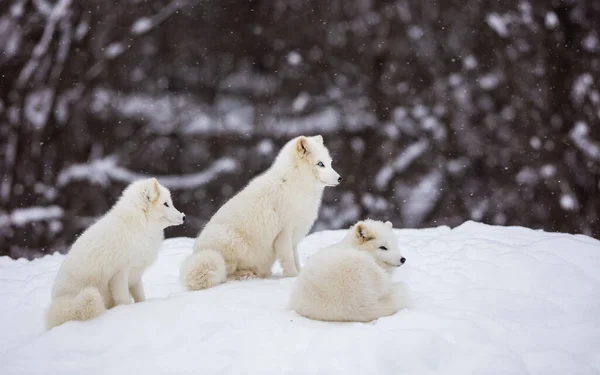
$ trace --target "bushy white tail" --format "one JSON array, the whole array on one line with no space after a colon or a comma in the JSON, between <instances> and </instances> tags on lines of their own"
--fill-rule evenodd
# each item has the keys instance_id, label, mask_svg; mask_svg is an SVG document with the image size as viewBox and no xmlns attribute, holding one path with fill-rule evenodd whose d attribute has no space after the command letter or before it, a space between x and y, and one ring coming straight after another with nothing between
<instances>
[{"instance_id":1,"label":"bushy white tail","mask_svg":"<svg viewBox=\"0 0 600 375\"><path fill-rule=\"evenodd\" d=\"M211 250L202 250L194 253L187 258L182 265L181 274L182 281L188 290L199 290L208 288L226 281L227 275L225 261L221 253Z\"/></svg>"},{"instance_id":2,"label":"bushy white tail","mask_svg":"<svg viewBox=\"0 0 600 375\"><path fill-rule=\"evenodd\" d=\"M74 297L68 296L59 297L53 300L46 313L46 328L50 329L68 321L77 320L88 320L94 318L102 313L106 310L103 299L97 288L89 287L84 289Z\"/></svg>"},{"instance_id":3,"label":"bushy white tail","mask_svg":"<svg viewBox=\"0 0 600 375\"><path fill-rule=\"evenodd\" d=\"M367 322L383 317L393 315L403 308L407 306L407 297L405 288L403 284L396 284L392 292L375 303L366 307L364 310L356 312L356 321Z\"/></svg>"},{"instance_id":4,"label":"bushy white tail","mask_svg":"<svg viewBox=\"0 0 600 375\"><path fill-rule=\"evenodd\" d=\"M353 312L354 317L353 317L352 321L367 322L375 320L379 318L384 317L391 316L399 311L399 307L394 304L395 303L385 301L381 301L371 306L362 311Z\"/></svg>"},{"instance_id":5,"label":"bushy white tail","mask_svg":"<svg viewBox=\"0 0 600 375\"><path fill-rule=\"evenodd\" d=\"M297 289L293 292L288 307L299 314L310 319L326 321L347 322L369 322L377 319L395 314L401 309L407 306L407 297L402 287L399 285L387 295L374 302L362 306L339 304L323 304L322 301L314 300L312 296L299 293Z\"/></svg>"}]
</instances>

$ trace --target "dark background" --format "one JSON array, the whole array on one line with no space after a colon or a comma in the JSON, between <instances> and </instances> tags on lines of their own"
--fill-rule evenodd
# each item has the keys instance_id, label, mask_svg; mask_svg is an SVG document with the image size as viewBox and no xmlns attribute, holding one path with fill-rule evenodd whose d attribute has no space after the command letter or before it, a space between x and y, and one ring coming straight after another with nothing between
<instances>
[{"instance_id":1,"label":"dark background","mask_svg":"<svg viewBox=\"0 0 600 375\"><path fill-rule=\"evenodd\" d=\"M271 163L280 146L292 136L322 134L334 157L336 170L346 179L341 186L327 190L315 230L343 228L364 217L392 220L397 227L455 226L467 220L600 236L600 1L358 0L145 1L141 0L1 0L0 9L0 255L31 258L56 251L66 251L76 235L112 205L126 184L141 175L155 175L172 190L176 206L188 214L187 225L167 230L167 236L194 236L221 204Z\"/></svg>"}]
</instances>

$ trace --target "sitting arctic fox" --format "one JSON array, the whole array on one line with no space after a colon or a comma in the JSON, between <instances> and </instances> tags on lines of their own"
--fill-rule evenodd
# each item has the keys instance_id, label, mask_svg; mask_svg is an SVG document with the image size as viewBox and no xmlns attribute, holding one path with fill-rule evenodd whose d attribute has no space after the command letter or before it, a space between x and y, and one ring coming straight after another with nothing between
<instances>
[{"instance_id":1,"label":"sitting arctic fox","mask_svg":"<svg viewBox=\"0 0 600 375\"><path fill-rule=\"evenodd\" d=\"M195 241L193 254L184 261L181 271L182 281L189 290L200 290L222 283L229 279L240 279L257 277L264 278L270 277L272 265L277 258L281 262L284 276L291 277L298 276L300 269L297 254L297 244L308 232L316 219L325 186L337 186L342 179L332 167L332 160L321 136L311 137L300 136L289 141L282 149L269 169L254 179L242 190L222 206L205 226Z\"/></svg>"},{"instance_id":2,"label":"sitting arctic fox","mask_svg":"<svg viewBox=\"0 0 600 375\"><path fill-rule=\"evenodd\" d=\"M90 320L113 306L131 303L131 296L135 302L145 301L142 275L146 268L153 263L164 238L163 229L169 226L182 224L186 216L174 207L168 190L159 184L155 178L133 182L125 189L117 203L99 220L87 229L74 243L59 270L52 291L52 301L46 313L46 327L50 329L71 320Z\"/></svg>"},{"instance_id":3,"label":"sitting arctic fox","mask_svg":"<svg viewBox=\"0 0 600 375\"><path fill-rule=\"evenodd\" d=\"M289 307L301 315L315 320L368 322L384 316L392 315L399 311L404 299L402 291L399 286L392 283L391 276L394 270L406 261L398 249L397 240L392 229L392 223L369 220L356 223L341 242L318 251L306 264L292 291Z\"/></svg>"}]
</instances>

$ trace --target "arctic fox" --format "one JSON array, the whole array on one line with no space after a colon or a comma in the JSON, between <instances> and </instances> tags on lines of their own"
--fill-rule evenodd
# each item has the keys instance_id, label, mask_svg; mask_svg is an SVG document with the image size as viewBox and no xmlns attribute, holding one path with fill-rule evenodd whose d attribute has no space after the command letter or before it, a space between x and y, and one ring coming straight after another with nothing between
<instances>
[{"instance_id":1,"label":"arctic fox","mask_svg":"<svg viewBox=\"0 0 600 375\"><path fill-rule=\"evenodd\" d=\"M394 285L390 279L394 270L406 261L398 249L397 240L392 229L392 223L369 220L356 223L341 242L320 250L308 261L296 282L290 298L290 308L305 317L317 320L330 321L347 321L366 322L394 314L400 310L404 298L403 292L399 285Z\"/></svg>"},{"instance_id":2,"label":"arctic fox","mask_svg":"<svg viewBox=\"0 0 600 375\"><path fill-rule=\"evenodd\" d=\"M164 238L163 229L169 226L182 224L186 216L174 207L168 190L159 184L155 178L133 182L125 189L117 203L99 220L87 229L74 243L59 270L52 291L52 301L46 313L46 328L50 329L71 320L88 320L117 305L131 303L131 296L136 303L146 300L142 282L142 275L146 268L154 262L159 248Z\"/></svg>"},{"instance_id":3,"label":"arctic fox","mask_svg":"<svg viewBox=\"0 0 600 375\"><path fill-rule=\"evenodd\" d=\"M337 186L342 178L332 167L332 160L321 135L310 137L300 136L289 141L282 149L269 169L254 179L242 190L222 206L206 225L195 241L193 253L184 261L181 271L182 281L189 290L205 289L230 279L259 278L270 278L272 265L277 258L281 262L284 276L291 277L298 276L300 269L297 253L297 244L308 232L316 219L325 186Z\"/></svg>"}]
</instances>

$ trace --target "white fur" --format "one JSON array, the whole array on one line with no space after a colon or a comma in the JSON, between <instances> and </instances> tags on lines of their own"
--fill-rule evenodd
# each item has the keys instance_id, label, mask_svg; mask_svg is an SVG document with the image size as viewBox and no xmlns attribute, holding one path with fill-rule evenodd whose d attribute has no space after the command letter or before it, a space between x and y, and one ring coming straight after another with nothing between
<instances>
[{"instance_id":1,"label":"white fur","mask_svg":"<svg viewBox=\"0 0 600 375\"><path fill-rule=\"evenodd\" d=\"M301 136L291 140L283 147L272 166L266 171L254 179L242 190L219 209L198 236L194 245L194 253L184 261L181 272L183 282L189 290L199 290L224 282L228 279L240 279L256 277L266 278L270 276L273 263L277 258L282 265L284 276L289 277L298 276L300 269L297 254L297 244L308 232L316 219L325 187L338 185L340 177L331 166L332 160L321 136L307 137Z\"/></svg>"},{"instance_id":2,"label":"white fur","mask_svg":"<svg viewBox=\"0 0 600 375\"><path fill-rule=\"evenodd\" d=\"M49 329L71 320L90 320L112 306L131 303L131 297L137 302L144 301L145 297L142 281L142 275L145 269L154 262L159 248L164 238L163 229L169 226L181 224L186 216L174 208L169 191L152 178L135 182L126 188L118 202L100 219L86 230L73 244L57 275L52 292L52 302L46 313L46 325Z\"/></svg>"},{"instance_id":3,"label":"white fur","mask_svg":"<svg viewBox=\"0 0 600 375\"><path fill-rule=\"evenodd\" d=\"M397 313L404 302L403 290L399 286L392 283L391 276L394 270L402 264L403 257L398 249L397 242L390 222L367 220L355 224L341 242L318 251L306 264L292 291L289 307L301 315L315 320L332 321L347 321L366 322ZM383 245L387 250L380 249Z\"/></svg>"}]
</instances>

